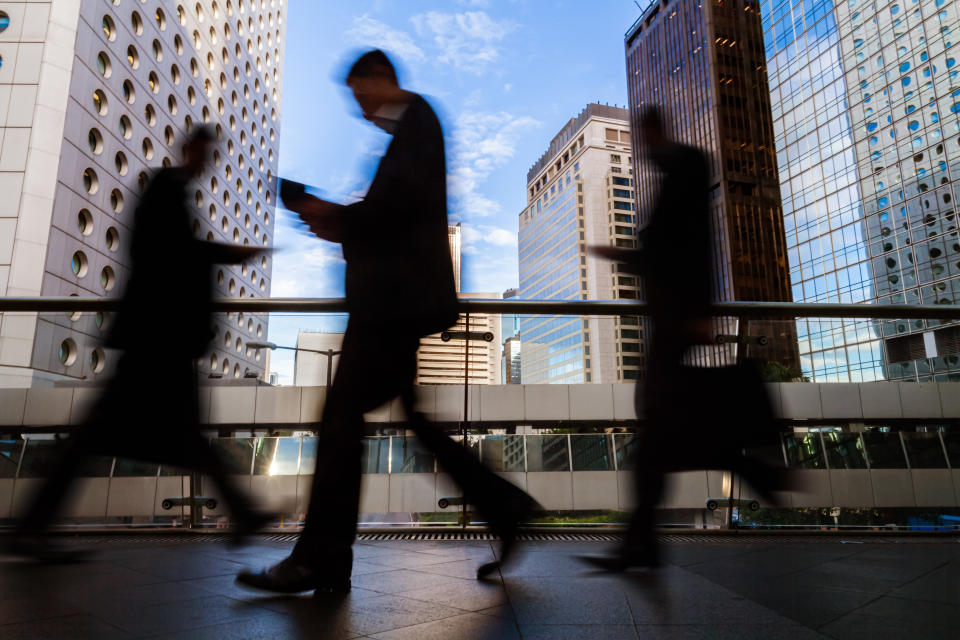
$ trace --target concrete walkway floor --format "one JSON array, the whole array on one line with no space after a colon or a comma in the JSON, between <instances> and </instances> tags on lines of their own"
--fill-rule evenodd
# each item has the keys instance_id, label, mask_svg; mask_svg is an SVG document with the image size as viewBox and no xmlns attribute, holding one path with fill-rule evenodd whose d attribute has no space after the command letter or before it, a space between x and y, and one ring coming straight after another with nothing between
<instances>
[{"instance_id":1,"label":"concrete walkway floor","mask_svg":"<svg viewBox=\"0 0 960 640\"><path fill-rule=\"evenodd\" d=\"M177 541L156 537L79 539L100 551L89 563L64 566L39 566L0 560L0 638L78 638L263 639L300 638L457 639L569 639L613 640L643 638L960 638L960 545L957 538L940 540L818 542L754 540L665 542L665 565L660 571L611 576L590 572L573 555L603 551L609 543L553 541L524 543L525 554L498 579L479 583L474 576L477 565L493 558L495 543L484 541L378 541L357 543L352 593L337 600L269 596L235 586L233 577L240 568L274 563L287 555L293 543L278 536L257 538L253 545L234 551L214 541Z\"/></svg>"}]
</instances>

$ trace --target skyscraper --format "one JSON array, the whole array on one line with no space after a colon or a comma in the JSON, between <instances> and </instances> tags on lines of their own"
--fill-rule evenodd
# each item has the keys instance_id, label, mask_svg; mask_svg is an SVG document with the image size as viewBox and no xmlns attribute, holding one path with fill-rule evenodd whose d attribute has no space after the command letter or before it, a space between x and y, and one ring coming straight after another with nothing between
<instances>
[{"instance_id":1,"label":"skyscraper","mask_svg":"<svg viewBox=\"0 0 960 640\"><path fill-rule=\"evenodd\" d=\"M195 187L195 234L209 240L271 246L274 226L275 181L279 140L285 7L282 0L205 0L185 5L92 0L73 3L4 3L0 9L0 190L0 295L113 296L122 292L128 273L128 243L134 207L148 180L151 168L179 163L179 146L194 126L209 122L220 139L220 148ZM102 314L50 314L22 313L0 317L0 375L8 386L26 386L65 379L96 378L111 368L111 355L98 346L109 319ZM267 317L261 314L230 314L217 319L215 340L202 368L232 377L264 372L259 353L246 347L246 342L266 335ZM270 295L271 258L267 257L241 265L219 268L216 292L221 296L254 297ZM142 328L142 339L157 344L157 358L163 358L164 325L177 322L176 295L179 281L196 276L179 271L177 256L171 256L169 289L157 291L157 322Z\"/></svg>"},{"instance_id":2,"label":"skyscraper","mask_svg":"<svg viewBox=\"0 0 960 640\"><path fill-rule=\"evenodd\" d=\"M434 334L421 338L417 356L417 384L447 385L464 383L465 371L469 370L470 384L501 384L500 350L501 340L500 316L496 314L476 313L470 315L469 332L488 333L493 335L493 341L471 340L469 346L469 369L465 368L466 342L461 339L442 340L442 334ZM448 226L448 235L457 293L460 298L476 298L499 299L499 293L462 293L460 289L461 279L461 269L462 226L458 224ZM466 318L462 313L451 330L463 332L466 328Z\"/></svg>"},{"instance_id":3,"label":"skyscraper","mask_svg":"<svg viewBox=\"0 0 960 640\"><path fill-rule=\"evenodd\" d=\"M759 10L748 0L705 2L698 0L675 0L652 2L628 32L625 39L630 116L634 124L645 104L660 106L675 139L706 151L710 165L710 202L714 231L714 288L717 301L791 301L769 97L767 88ZM768 336L770 347L748 349L749 356L779 363L791 369L798 367L796 337L791 324L779 322L751 322L748 333ZM639 225L645 225L657 193L659 177L654 165L634 156ZM732 350L710 347L701 350L701 358L709 362L722 362L734 356ZM736 321L720 321L718 331L737 333ZM683 260L683 238L676 238L677 260ZM632 128L634 149L642 148L637 127Z\"/></svg>"},{"instance_id":4,"label":"skyscraper","mask_svg":"<svg viewBox=\"0 0 960 640\"><path fill-rule=\"evenodd\" d=\"M594 244L634 247L636 225L629 126L626 109L590 103L575 118L571 118L553 138L547 150L527 173L527 204L519 216L519 271L520 297L528 299L582 300L591 299L638 299L637 277L619 272L618 266L588 254L587 247ZM533 316L520 319L520 334L523 344L522 383L602 383L638 379L644 349L638 317L586 318L563 316Z\"/></svg>"},{"instance_id":5,"label":"skyscraper","mask_svg":"<svg viewBox=\"0 0 960 640\"><path fill-rule=\"evenodd\" d=\"M960 26L956 7L941 1L866 3L807 3L763 1L761 8L793 293L797 301L826 302L939 304L960 302L960 258L955 205L960 156L955 56L951 49ZM797 320L801 359L805 374L817 381L856 381L881 379L960 380L960 348L956 340L960 330L936 321L911 320L883 321Z\"/></svg>"}]
</instances>

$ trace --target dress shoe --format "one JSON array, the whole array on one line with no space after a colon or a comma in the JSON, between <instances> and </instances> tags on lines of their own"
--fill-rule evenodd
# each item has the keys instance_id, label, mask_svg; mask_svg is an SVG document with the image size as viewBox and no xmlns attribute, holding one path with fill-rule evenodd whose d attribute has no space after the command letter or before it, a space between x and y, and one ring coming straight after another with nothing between
<instances>
[{"instance_id":1,"label":"dress shoe","mask_svg":"<svg viewBox=\"0 0 960 640\"><path fill-rule=\"evenodd\" d=\"M297 563L292 557L289 557L277 564L259 571L243 570L237 575L236 582L243 585L266 591L278 593L297 593L314 589L317 593L346 593L350 591L351 584L349 575L345 576L329 574Z\"/></svg>"},{"instance_id":2,"label":"dress shoe","mask_svg":"<svg viewBox=\"0 0 960 640\"><path fill-rule=\"evenodd\" d=\"M638 550L624 550L608 555L577 555L578 559L601 571L616 573L626 571L633 568L644 568L653 569L659 567L659 554L654 547Z\"/></svg>"},{"instance_id":3,"label":"dress shoe","mask_svg":"<svg viewBox=\"0 0 960 640\"><path fill-rule=\"evenodd\" d=\"M528 521L534 512L543 509L533 498L518 488L504 481L507 486L497 493L493 499L486 502L493 507L481 508L481 512L486 518L491 529L501 540L499 559L482 565L477 569L477 579L485 579L506 565L513 555L516 548L516 540L522 522Z\"/></svg>"}]
</instances>

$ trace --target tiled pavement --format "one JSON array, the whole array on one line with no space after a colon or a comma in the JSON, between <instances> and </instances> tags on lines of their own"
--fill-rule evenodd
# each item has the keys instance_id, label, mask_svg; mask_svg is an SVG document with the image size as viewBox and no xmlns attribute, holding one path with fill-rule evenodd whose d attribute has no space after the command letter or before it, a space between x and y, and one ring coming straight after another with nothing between
<instances>
[{"instance_id":1,"label":"tiled pavement","mask_svg":"<svg viewBox=\"0 0 960 640\"><path fill-rule=\"evenodd\" d=\"M528 542L525 555L496 580L480 583L473 577L477 565L494 557L490 541L358 542L352 593L338 600L269 596L237 587L232 578L239 569L275 562L287 554L292 543L263 540L235 552L212 542L171 543L138 541L98 545L100 552L90 563L57 567L30 566L11 561L0 562L0 638L170 638L279 639L283 638L494 639L774 638L960 638L960 543L861 544L784 542L676 543L666 545L666 566L658 572L611 576L592 573L575 560L574 554L602 551L604 544L584 542Z\"/></svg>"}]
</instances>

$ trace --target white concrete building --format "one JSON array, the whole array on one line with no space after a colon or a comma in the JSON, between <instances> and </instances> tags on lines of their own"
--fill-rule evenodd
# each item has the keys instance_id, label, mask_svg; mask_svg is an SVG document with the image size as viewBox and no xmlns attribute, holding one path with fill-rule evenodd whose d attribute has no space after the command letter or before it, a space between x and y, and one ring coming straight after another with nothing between
<instances>
[{"instance_id":1,"label":"white concrete building","mask_svg":"<svg viewBox=\"0 0 960 640\"><path fill-rule=\"evenodd\" d=\"M195 233L210 240L271 246L273 234L285 23L285 0L205 0L186 3L119 0L0 1L0 193L0 296L108 296L121 294L128 276L127 252L133 208L153 168L179 163L179 145L194 126L209 122L220 138L220 149L195 188ZM24 313L0 316L0 378L4 386L29 386L67 379L95 379L110 369L113 357L98 345L110 318L90 313L72 315ZM204 369L230 377L263 372L263 361L245 343L266 336L267 315L231 315L217 319L217 338L204 360ZM219 296L269 296L272 260L265 258L234 267L222 267L216 277ZM162 358L164 325L178 321L176 305L157 308L156 325L143 327L143 339L155 342ZM194 276L178 272L176 256L170 256L170 288L156 294L175 299L178 279Z\"/></svg>"},{"instance_id":2,"label":"white concrete building","mask_svg":"<svg viewBox=\"0 0 960 640\"><path fill-rule=\"evenodd\" d=\"M592 256L587 249L592 245L635 247L637 225L627 109L591 103L556 134L549 147L527 173L527 206L519 213L519 298L532 299L582 300L638 299L639 285L637 277L619 270L619 265ZM520 318L520 337L523 343L522 383L608 383L638 379L644 349L638 318L583 318L571 316L532 316Z\"/></svg>"},{"instance_id":3,"label":"white concrete building","mask_svg":"<svg viewBox=\"0 0 960 640\"><path fill-rule=\"evenodd\" d=\"M340 352L344 334L340 333L308 332L300 331L297 338L294 365L294 375L293 386L327 386L328 374L328 366L330 370L329 376L332 381L340 358L333 354L326 354L317 352Z\"/></svg>"}]
</instances>

